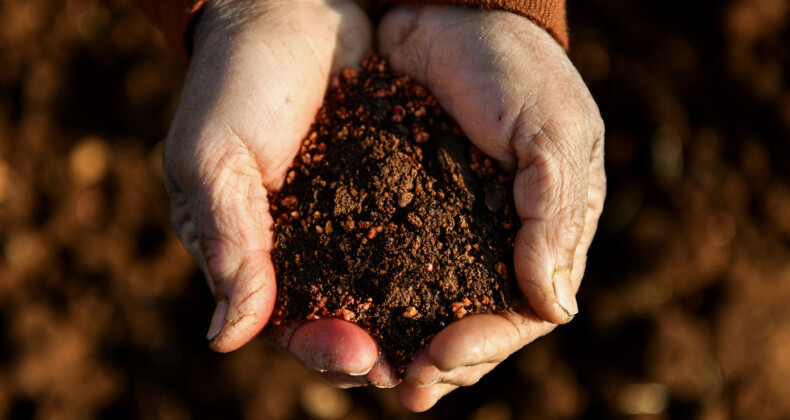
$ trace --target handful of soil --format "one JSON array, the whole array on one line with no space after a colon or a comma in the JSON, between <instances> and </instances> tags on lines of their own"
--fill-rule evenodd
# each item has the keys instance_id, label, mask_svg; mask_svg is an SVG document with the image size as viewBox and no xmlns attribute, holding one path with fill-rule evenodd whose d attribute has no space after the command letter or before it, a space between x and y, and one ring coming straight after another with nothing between
<instances>
[{"instance_id":1,"label":"handful of soil","mask_svg":"<svg viewBox=\"0 0 790 420\"><path fill-rule=\"evenodd\" d=\"M400 375L415 353L446 325L469 314L512 309L519 295L512 268L514 238L517 227L512 196L512 176L472 145L427 92L408 77L389 72L384 61L374 56L363 62L359 73L349 68L334 80L280 192L269 199L275 222L275 247L273 255L278 285L277 305L273 321L337 317L359 324L368 331Z\"/></svg>"}]
</instances>

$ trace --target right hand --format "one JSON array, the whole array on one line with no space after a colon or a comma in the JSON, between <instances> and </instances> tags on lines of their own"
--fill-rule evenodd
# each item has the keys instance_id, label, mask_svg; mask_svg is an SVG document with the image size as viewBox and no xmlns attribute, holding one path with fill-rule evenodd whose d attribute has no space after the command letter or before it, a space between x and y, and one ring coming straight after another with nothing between
<instances>
[{"instance_id":1,"label":"right hand","mask_svg":"<svg viewBox=\"0 0 790 420\"><path fill-rule=\"evenodd\" d=\"M417 355L407 368L403 384L397 388L403 405L414 411L426 410L453 389L474 383L512 353L553 329L555 325L568 322L577 312L575 296L583 277L587 253L597 226L606 190L603 156L604 127L597 107L584 82L558 43L543 29L525 17L504 11L484 10L447 5L394 5L384 17L378 29L379 50L388 59L393 70L407 74L430 89L440 104L478 148L505 166L515 168L513 197L521 225L514 244L514 267L516 280L530 305L508 313L472 315L449 325L434 336L427 350Z\"/></svg>"},{"instance_id":2,"label":"right hand","mask_svg":"<svg viewBox=\"0 0 790 420\"><path fill-rule=\"evenodd\" d=\"M257 335L266 326L273 311L276 294L275 274L270 255L273 248L273 223L266 194L278 190L324 97L330 75L343 67L357 65L371 49L372 31L365 13L351 0L302 0L278 2L247 0L214 0L206 5L195 32L193 53L179 103L165 143L164 168L167 190L171 198L171 220L176 233L205 275L217 305L207 334L212 350L223 352L235 350ZM266 329L270 338L309 367L324 372L328 379L339 385L370 383L392 387L396 382L386 362L379 360L375 342L361 327L335 318L306 322L292 322Z\"/></svg>"}]
</instances>

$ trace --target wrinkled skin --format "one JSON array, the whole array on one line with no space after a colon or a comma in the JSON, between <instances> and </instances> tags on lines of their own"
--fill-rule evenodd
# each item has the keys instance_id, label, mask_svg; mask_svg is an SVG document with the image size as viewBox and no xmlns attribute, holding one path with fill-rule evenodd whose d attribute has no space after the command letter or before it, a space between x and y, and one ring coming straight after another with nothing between
<instances>
[{"instance_id":1,"label":"wrinkled skin","mask_svg":"<svg viewBox=\"0 0 790 420\"><path fill-rule=\"evenodd\" d=\"M350 0L308 0L284 3L214 0L205 9L194 35L194 50L180 100L166 140L164 163L167 190L171 198L171 219L175 231L206 276L217 305L208 332L211 349L222 352L234 351L261 332L272 314L277 291L270 253L273 247L272 221L266 192L277 191L323 99L330 75L344 67L354 65L371 52L372 32L367 16ZM266 329L267 337L308 366L336 381L353 379L391 387L397 383L386 361L379 360L375 341L360 327L342 320L325 319L303 323L290 323Z\"/></svg>"},{"instance_id":2,"label":"wrinkled skin","mask_svg":"<svg viewBox=\"0 0 790 420\"><path fill-rule=\"evenodd\" d=\"M582 279L588 250L594 235L605 197L606 184L603 161L603 125L598 109L580 76L558 44L543 30L527 19L508 12L474 10L449 6L424 5L420 6L399 6L389 11L378 28L379 50L388 59L393 70L408 74L428 87L473 143L490 156L515 169L514 198L522 224L516 239L514 255L517 280L530 305L520 310L500 315L474 315L451 324L434 337L428 349L417 356L407 369L405 381L398 389L401 402L412 411L424 411L455 388L475 383L509 355L554 328L556 324L567 323L578 312L575 296Z\"/></svg>"},{"instance_id":3,"label":"wrinkled skin","mask_svg":"<svg viewBox=\"0 0 790 420\"><path fill-rule=\"evenodd\" d=\"M560 47L546 32L524 18L505 12L479 11L448 6L398 6L387 12L378 29L379 49L394 68L427 85L474 143L490 156L517 170L514 193L522 227L517 238L515 254L516 276L529 304L519 311L498 315L474 315L449 325L432 339L429 348L415 357L397 391L403 404L412 411L424 411L453 389L474 383L513 352L569 320L577 311L575 299L605 193L603 165L603 127L596 107L586 87ZM164 167L174 229L205 275L217 303L208 334L212 349L222 352L233 351L260 333L270 320L277 287L270 255L273 246L272 223L266 194L278 189L323 98L330 75L343 67L354 66L372 51L372 30L366 15L350 0L307 0L277 3L251 0L213 0L206 8L196 29L193 55L178 107L166 141ZM339 387L372 384L388 388L398 383L387 361L379 359L374 340L358 326L335 318L268 326L263 334Z\"/></svg>"}]
</instances>

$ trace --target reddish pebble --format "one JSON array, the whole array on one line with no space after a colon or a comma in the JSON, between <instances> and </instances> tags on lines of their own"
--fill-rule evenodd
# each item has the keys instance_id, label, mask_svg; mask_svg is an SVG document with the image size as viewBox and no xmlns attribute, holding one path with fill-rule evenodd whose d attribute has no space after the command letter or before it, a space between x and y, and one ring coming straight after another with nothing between
<instances>
[{"instance_id":1,"label":"reddish pebble","mask_svg":"<svg viewBox=\"0 0 790 420\"><path fill-rule=\"evenodd\" d=\"M351 321L355 320L356 316L357 315L353 312L343 307L342 311L342 315L343 319L347 321Z\"/></svg>"},{"instance_id":2,"label":"reddish pebble","mask_svg":"<svg viewBox=\"0 0 790 420\"><path fill-rule=\"evenodd\" d=\"M454 315L455 319L460 319L467 315L467 310L463 308L458 309L460 310L454 312Z\"/></svg>"},{"instance_id":3,"label":"reddish pebble","mask_svg":"<svg viewBox=\"0 0 790 420\"><path fill-rule=\"evenodd\" d=\"M370 239L374 239L377 235L378 232L377 232L376 228L370 228L367 234L367 238Z\"/></svg>"},{"instance_id":4,"label":"reddish pebble","mask_svg":"<svg viewBox=\"0 0 790 420\"><path fill-rule=\"evenodd\" d=\"M347 67L342 70L341 75L346 80L354 78L357 76L357 72L351 67Z\"/></svg>"},{"instance_id":5,"label":"reddish pebble","mask_svg":"<svg viewBox=\"0 0 790 420\"><path fill-rule=\"evenodd\" d=\"M407 307L403 314L404 317L409 318L415 318L420 315L419 314L419 313L415 307L411 306Z\"/></svg>"},{"instance_id":6,"label":"reddish pebble","mask_svg":"<svg viewBox=\"0 0 790 420\"><path fill-rule=\"evenodd\" d=\"M495 267L495 271L503 278L507 277L507 271L506 267L504 263L500 261L496 263Z\"/></svg>"},{"instance_id":7,"label":"reddish pebble","mask_svg":"<svg viewBox=\"0 0 790 420\"><path fill-rule=\"evenodd\" d=\"M294 196L290 195L292 196L288 196L284 197L281 201L281 204L286 207L292 207L298 204L298 198Z\"/></svg>"},{"instance_id":8,"label":"reddish pebble","mask_svg":"<svg viewBox=\"0 0 790 420\"><path fill-rule=\"evenodd\" d=\"M433 271L433 267L434 268L432 263L428 263L426 264L425 265L425 269L430 272L431 271Z\"/></svg>"}]
</instances>

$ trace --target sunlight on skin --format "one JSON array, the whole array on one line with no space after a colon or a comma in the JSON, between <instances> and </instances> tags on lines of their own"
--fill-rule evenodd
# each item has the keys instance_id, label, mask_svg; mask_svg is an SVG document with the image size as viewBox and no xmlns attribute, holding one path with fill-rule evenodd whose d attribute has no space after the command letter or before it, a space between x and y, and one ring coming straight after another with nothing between
<instances>
[{"instance_id":1,"label":"sunlight on skin","mask_svg":"<svg viewBox=\"0 0 790 420\"><path fill-rule=\"evenodd\" d=\"M516 350L571 319L577 310L575 299L605 194L603 163L603 126L595 103L564 52L546 32L523 17L504 12L474 10L449 6L396 6L387 13L378 30L379 48L396 71L405 72L429 87L446 110L480 149L517 172L513 194L522 223L515 249L516 276L530 307L499 315L475 315L451 324L434 337L429 348L416 356L397 391L404 406L413 411L424 411L458 386L470 386ZM354 66L372 51L372 29L366 15L350 0L308 0L292 3L216 0L208 4L197 27L192 60L165 147L164 167L174 229L204 273L218 303L207 334L213 349L224 353L238 348L261 332L269 321L277 292L270 254L273 242L267 194L278 189L299 145L323 99L330 75L344 66ZM388 363L379 357L374 340L360 327L342 320L327 319L268 326L265 336L341 388L369 384L390 388L399 383Z\"/></svg>"},{"instance_id":2,"label":"sunlight on skin","mask_svg":"<svg viewBox=\"0 0 790 420\"><path fill-rule=\"evenodd\" d=\"M272 220L268 210L267 194L277 189L321 103L332 72L357 63L371 51L372 31L366 15L351 0L326 1L310 0L285 4L215 0L204 11L195 34L195 48L178 107L167 138L164 160L166 184L172 203L172 222L176 232L206 276L217 303L207 336L213 350L224 352L235 350L260 333L271 317L277 288L270 253L273 247ZM386 361L379 360L375 342L363 329L346 321L329 319L271 326L266 331L271 340L312 369L334 373L338 377L392 386L396 381Z\"/></svg>"},{"instance_id":3,"label":"sunlight on skin","mask_svg":"<svg viewBox=\"0 0 790 420\"><path fill-rule=\"evenodd\" d=\"M560 324L568 322L578 312L575 297L584 272L587 251L592 241L602 208L606 185L603 163L603 124L597 107L583 81L562 49L544 30L525 18L508 12L475 10L451 5L395 6L383 19L378 30L379 50L389 60L393 70L408 74L428 87L475 145L507 167L515 168L514 197L522 225L516 239L514 261L517 280L530 305L499 315L474 315L451 324L434 337L427 351L417 356L407 369L405 381L399 388L399 396L404 406L415 411L426 410L457 387L473 384L508 356Z\"/></svg>"}]
</instances>

